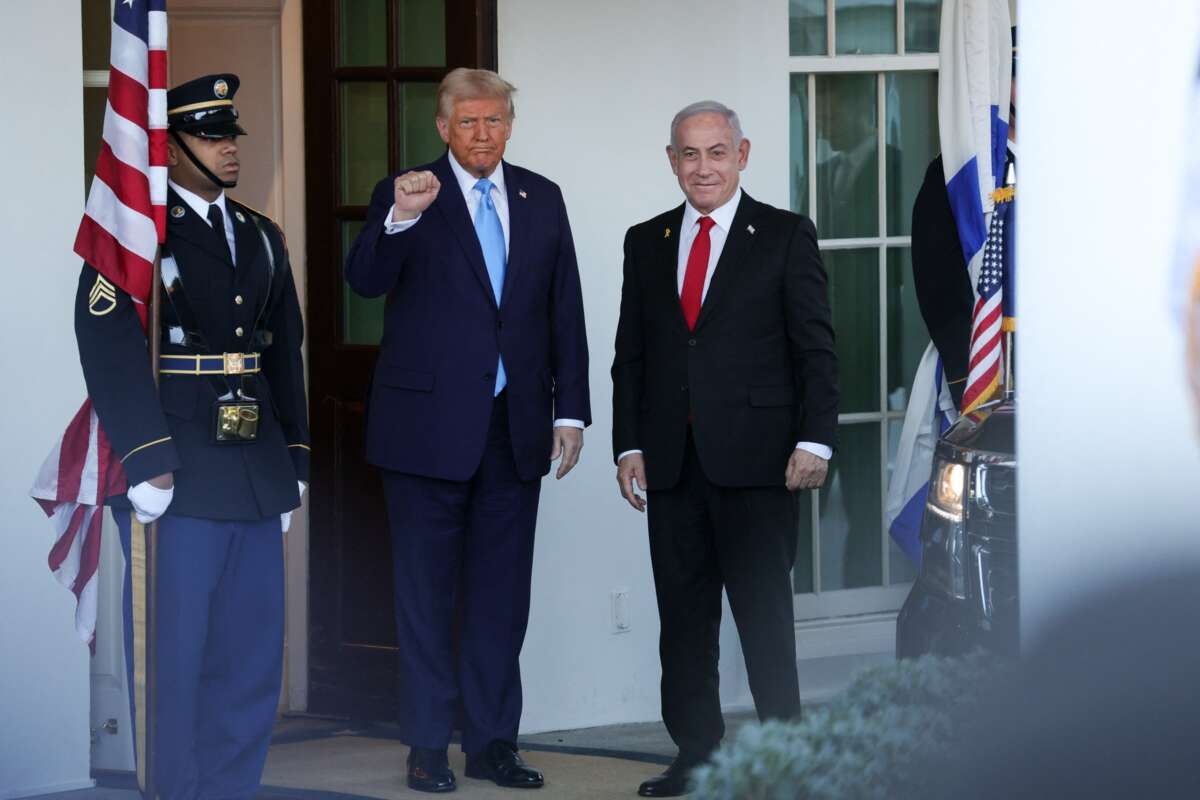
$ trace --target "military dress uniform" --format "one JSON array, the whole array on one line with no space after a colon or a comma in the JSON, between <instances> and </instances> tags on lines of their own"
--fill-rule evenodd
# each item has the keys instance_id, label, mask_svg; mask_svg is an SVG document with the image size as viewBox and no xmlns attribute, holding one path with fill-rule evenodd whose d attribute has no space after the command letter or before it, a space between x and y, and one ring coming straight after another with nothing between
<instances>
[{"instance_id":1,"label":"military dress uniform","mask_svg":"<svg viewBox=\"0 0 1200 800\"><path fill-rule=\"evenodd\" d=\"M251 797L258 788L278 700L281 679L284 605L281 517L296 508L310 469L307 411L301 347L303 328L295 284L281 232L267 217L222 195L203 217L192 205L204 200L172 184L168 197L167 237L162 252L160 388L155 392L145 336L133 300L87 264L83 267L76 300L76 330L85 380L100 422L124 468L129 488L165 473L174 473L174 495L160 523L156 605L159 622L154 638L157 658L156 777L162 798ZM197 79L169 92L171 127L215 138L241 133L231 101L238 79L227 75ZM109 497L129 564L132 508L124 493ZM127 566L125 612L127 669L132 669L131 582Z\"/></svg>"}]
</instances>

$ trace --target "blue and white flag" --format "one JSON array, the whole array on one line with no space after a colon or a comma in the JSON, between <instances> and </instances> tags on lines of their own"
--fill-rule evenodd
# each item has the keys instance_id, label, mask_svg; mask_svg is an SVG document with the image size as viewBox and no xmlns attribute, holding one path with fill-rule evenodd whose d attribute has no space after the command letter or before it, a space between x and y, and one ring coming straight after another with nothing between
<instances>
[{"instance_id":1,"label":"blue and white flag","mask_svg":"<svg viewBox=\"0 0 1200 800\"><path fill-rule=\"evenodd\" d=\"M1006 158L1012 63L1009 0L943 0L940 35L939 132L948 192L972 286L976 286L993 203L991 194L1002 181ZM920 563L919 534L936 440L958 417L942 372L940 358L931 342L916 373L890 479L886 507L890 536L914 563Z\"/></svg>"}]
</instances>

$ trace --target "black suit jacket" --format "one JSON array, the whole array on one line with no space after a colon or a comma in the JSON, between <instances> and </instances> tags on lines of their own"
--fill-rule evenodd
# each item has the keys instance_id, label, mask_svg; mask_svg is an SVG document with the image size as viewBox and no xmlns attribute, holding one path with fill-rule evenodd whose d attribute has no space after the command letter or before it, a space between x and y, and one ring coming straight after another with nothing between
<instances>
[{"instance_id":1,"label":"black suit jacket","mask_svg":"<svg viewBox=\"0 0 1200 800\"><path fill-rule=\"evenodd\" d=\"M974 295L966 262L946 187L942 157L938 156L929 166L923 183L914 204L912 223L912 262L914 286L922 316L943 363L943 370L956 406L960 406L968 372L970 342L974 302Z\"/></svg>"},{"instance_id":2,"label":"black suit jacket","mask_svg":"<svg viewBox=\"0 0 1200 800\"><path fill-rule=\"evenodd\" d=\"M75 325L84 377L97 414L131 486L168 471L176 474L170 513L210 519L261 520L299 506L298 480L309 480L309 444L302 353L303 323L283 238L273 222L226 197L235 232L236 269L209 224L171 191L168 196L167 241L163 248L163 354L262 352L261 373L245 382L236 376L163 375L156 396L149 362L147 341L130 296L105 281L91 265L83 265L76 301ZM261 402L257 441L243 444L215 444L213 403L223 394L240 387ZM110 497L111 506L129 507L124 493ZM269 336L270 344L253 335L256 328ZM186 343L179 341L181 329L190 331Z\"/></svg>"},{"instance_id":3,"label":"black suit jacket","mask_svg":"<svg viewBox=\"0 0 1200 800\"><path fill-rule=\"evenodd\" d=\"M627 450L643 450L649 490L669 489L678 482L690 413L697 452L707 478L716 485L734 487L783 485L787 462L799 440L835 446L837 421L837 366L825 271L818 251L816 229L807 218L757 202L744 192L694 330L689 332L680 305L677 283L679 240L684 205L631 228L626 235L623 290L612 372L614 387L613 457Z\"/></svg>"}]
</instances>

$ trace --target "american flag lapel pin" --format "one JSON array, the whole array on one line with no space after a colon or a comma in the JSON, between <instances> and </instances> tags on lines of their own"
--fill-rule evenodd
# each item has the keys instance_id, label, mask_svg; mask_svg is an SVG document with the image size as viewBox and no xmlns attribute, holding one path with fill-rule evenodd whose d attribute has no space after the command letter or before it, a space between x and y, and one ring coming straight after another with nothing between
<instances>
[{"instance_id":1,"label":"american flag lapel pin","mask_svg":"<svg viewBox=\"0 0 1200 800\"><path fill-rule=\"evenodd\" d=\"M747 225L747 229L750 234L753 235L757 232L756 231L753 225Z\"/></svg>"},{"instance_id":2,"label":"american flag lapel pin","mask_svg":"<svg viewBox=\"0 0 1200 800\"><path fill-rule=\"evenodd\" d=\"M527 194L525 190L520 190L519 189L518 194L521 199L527 199Z\"/></svg>"}]
</instances>

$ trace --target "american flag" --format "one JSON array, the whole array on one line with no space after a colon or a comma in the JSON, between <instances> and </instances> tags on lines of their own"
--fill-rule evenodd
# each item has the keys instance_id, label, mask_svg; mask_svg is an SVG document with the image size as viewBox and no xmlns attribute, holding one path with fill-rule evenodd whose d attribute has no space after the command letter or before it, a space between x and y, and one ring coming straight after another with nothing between
<instances>
[{"instance_id":1,"label":"american flag","mask_svg":"<svg viewBox=\"0 0 1200 800\"><path fill-rule=\"evenodd\" d=\"M1013 188L1009 187L995 192L996 205L990 223L977 285L977 300L974 308L968 377L962 400L962 414L969 414L994 397L1001 383L1003 346L1002 341L1002 319L1005 315L1005 290L1009 250Z\"/></svg>"},{"instance_id":2,"label":"american flag","mask_svg":"<svg viewBox=\"0 0 1200 800\"><path fill-rule=\"evenodd\" d=\"M167 33L166 0L116 0L112 28L108 99L103 125L103 141L74 248L78 255L131 297L145 327L156 250L165 237L167 182L167 85ZM57 537L48 559L53 575L77 596L75 627L81 639L94 644L97 575L104 499L127 488L120 463L100 426L90 400L86 400L41 468L30 493L52 520Z\"/></svg>"}]
</instances>

